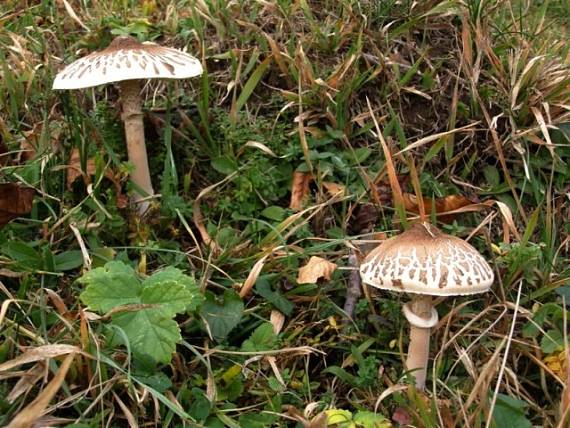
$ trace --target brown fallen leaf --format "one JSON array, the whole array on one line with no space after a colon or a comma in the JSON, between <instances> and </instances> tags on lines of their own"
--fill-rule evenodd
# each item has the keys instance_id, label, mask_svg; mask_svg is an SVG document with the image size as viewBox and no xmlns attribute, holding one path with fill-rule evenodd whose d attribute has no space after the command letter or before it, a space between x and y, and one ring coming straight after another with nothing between
<instances>
[{"instance_id":1,"label":"brown fallen leaf","mask_svg":"<svg viewBox=\"0 0 570 428\"><path fill-rule=\"evenodd\" d=\"M18 217L26 214L30 212L32 208L35 189L12 183L4 183L0 185L0 228L2 227L10 221Z\"/></svg>"},{"instance_id":2,"label":"brown fallen leaf","mask_svg":"<svg viewBox=\"0 0 570 428\"><path fill-rule=\"evenodd\" d=\"M279 311L275 309L274 308L271 312L270 317L270 321L273 327L273 330L275 334L279 334L281 331L284 325L285 321L285 315Z\"/></svg>"},{"instance_id":3,"label":"brown fallen leaf","mask_svg":"<svg viewBox=\"0 0 570 428\"><path fill-rule=\"evenodd\" d=\"M337 265L322 258L317 256L312 256L307 264L299 269L297 280L298 284L316 283L321 278L330 281L332 273L337 269Z\"/></svg>"},{"instance_id":4,"label":"brown fallen leaf","mask_svg":"<svg viewBox=\"0 0 570 428\"><path fill-rule=\"evenodd\" d=\"M411 424L412 423L412 419L409 413L405 408L401 407L397 407L393 413L392 416L392 420L403 426L406 426Z\"/></svg>"},{"instance_id":5,"label":"brown fallen leaf","mask_svg":"<svg viewBox=\"0 0 570 428\"><path fill-rule=\"evenodd\" d=\"M429 215L433 212L437 213L437 219L445 223L450 223L457 217L458 213L446 214L445 213L457 210L463 207L477 203L479 202L460 195L450 195L443 198L438 198L434 200L423 196L423 201L427 215ZM407 210L418 214L420 213L420 209L416 195L409 193L404 193L403 196L404 205Z\"/></svg>"},{"instance_id":6,"label":"brown fallen leaf","mask_svg":"<svg viewBox=\"0 0 570 428\"><path fill-rule=\"evenodd\" d=\"M344 196L346 191L346 190L345 186L332 182L323 182L323 187L326 189L330 196L334 197L335 196Z\"/></svg>"},{"instance_id":7,"label":"brown fallen leaf","mask_svg":"<svg viewBox=\"0 0 570 428\"><path fill-rule=\"evenodd\" d=\"M97 168L93 158L88 159L86 163L86 171L82 171L81 164L80 154L78 149L73 149L67 168L66 186L68 191L73 191L73 184L79 177L83 177L85 184L89 184L91 180L90 176L95 176ZM122 188L120 182L111 169L107 169L103 175L112 182L115 188L116 194L116 203L118 208L125 208L128 203L128 198L122 192Z\"/></svg>"},{"instance_id":8,"label":"brown fallen leaf","mask_svg":"<svg viewBox=\"0 0 570 428\"><path fill-rule=\"evenodd\" d=\"M73 352L67 356L61 365L59 369L53 378L49 383L37 396L32 402L25 407L15 416L7 427L10 428L29 428L38 419L42 416L44 411L48 405L60 388L75 356Z\"/></svg>"},{"instance_id":9,"label":"brown fallen leaf","mask_svg":"<svg viewBox=\"0 0 570 428\"><path fill-rule=\"evenodd\" d=\"M291 196L289 208L293 210L299 210L302 208L304 200L308 197L309 191L309 185L312 179L312 175L309 173L295 171L293 177L291 188Z\"/></svg>"}]
</instances>

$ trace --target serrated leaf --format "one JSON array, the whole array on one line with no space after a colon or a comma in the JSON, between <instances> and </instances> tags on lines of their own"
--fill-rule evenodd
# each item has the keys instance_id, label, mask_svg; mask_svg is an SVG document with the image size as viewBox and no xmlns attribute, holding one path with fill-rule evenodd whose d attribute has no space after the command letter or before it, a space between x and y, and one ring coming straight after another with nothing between
<instances>
[{"instance_id":1,"label":"serrated leaf","mask_svg":"<svg viewBox=\"0 0 570 428\"><path fill-rule=\"evenodd\" d=\"M86 290L80 296L81 300L93 310L104 312L119 308L124 309L113 313L111 322L123 331L134 354L140 356L145 355L156 361L168 363L177 343L181 338L179 326L171 317L190 308L195 309L202 299L194 280L175 268L168 268L154 274L141 282L132 268L121 262L109 262L103 267L92 270L78 280L87 285ZM139 305L134 307L125 305Z\"/></svg>"},{"instance_id":2,"label":"serrated leaf","mask_svg":"<svg viewBox=\"0 0 570 428\"><path fill-rule=\"evenodd\" d=\"M243 342L242 347L242 351L247 352L254 352L270 350L275 348L278 343L278 336L274 332L272 324L267 322L260 325L256 328L248 339Z\"/></svg>"},{"instance_id":3,"label":"serrated leaf","mask_svg":"<svg viewBox=\"0 0 570 428\"><path fill-rule=\"evenodd\" d=\"M144 282L139 303L146 304L153 304L157 305L156 309L163 317L171 317L178 313L185 311L188 306L194 304L194 300L190 291L181 284L172 280L162 282L158 282L148 285Z\"/></svg>"},{"instance_id":4,"label":"serrated leaf","mask_svg":"<svg viewBox=\"0 0 570 428\"><path fill-rule=\"evenodd\" d=\"M173 319L164 317L159 309L146 309L133 312L126 312L117 314L112 317L113 323L123 330L128 338L133 353L138 354L145 354L160 362L168 363L175 349L176 344L181 338L180 331L177 323Z\"/></svg>"},{"instance_id":5,"label":"serrated leaf","mask_svg":"<svg viewBox=\"0 0 570 428\"><path fill-rule=\"evenodd\" d=\"M142 303L160 303L167 306L174 311L172 315L187 310L194 311L202 303L203 299L195 280L178 269L170 267L162 271L157 272L143 281L143 294Z\"/></svg>"},{"instance_id":6,"label":"serrated leaf","mask_svg":"<svg viewBox=\"0 0 570 428\"><path fill-rule=\"evenodd\" d=\"M124 305L140 303L140 295L142 288L140 283L131 267L121 262L109 262L103 267L92 270L83 275L78 281L83 284L87 285L85 291L81 293L80 300L92 310L99 311L105 313L116 307Z\"/></svg>"},{"instance_id":7,"label":"serrated leaf","mask_svg":"<svg viewBox=\"0 0 570 428\"><path fill-rule=\"evenodd\" d=\"M205 300L200 311L200 314L208 326L212 336L215 340L220 341L224 340L227 336L237 325L240 321L243 313L244 307L243 303L239 295L232 290L225 290L222 302L218 302L215 295L208 291L205 296Z\"/></svg>"}]
</instances>

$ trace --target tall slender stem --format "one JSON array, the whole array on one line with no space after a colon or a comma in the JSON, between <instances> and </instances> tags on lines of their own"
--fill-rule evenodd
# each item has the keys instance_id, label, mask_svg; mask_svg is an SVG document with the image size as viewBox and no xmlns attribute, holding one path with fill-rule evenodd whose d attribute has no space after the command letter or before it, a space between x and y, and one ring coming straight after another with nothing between
<instances>
[{"instance_id":1,"label":"tall slender stem","mask_svg":"<svg viewBox=\"0 0 570 428\"><path fill-rule=\"evenodd\" d=\"M137 211L142 216L147 210L149 206L148 200L140 200L154 194L151 181L145 143L144 128L140 94L141 90L140 81L136 80L129 80L120 82L121 97L123 108L122 118L124 123L128 154L129 160L132 164L134 169L131 174L131 180L141 191L134 191L131 199L133 203L137 205Z\"/></svg>"},{"instance_id":2,"label":"tall slender stem","mask_svg":"<svg viewBox=\"0 0 570 428\"><path fill-rule=\"evenodd\" d=\"M431 329L437 322L437 312L433 309L432 300L430 296L416 295L411 302L404 307L404 313L411 325L410 330L410 339L406 364L407 371L412 371L415 377L416 385L417 390L424 390L426 381Z\"/></svg>"}]
</instances>

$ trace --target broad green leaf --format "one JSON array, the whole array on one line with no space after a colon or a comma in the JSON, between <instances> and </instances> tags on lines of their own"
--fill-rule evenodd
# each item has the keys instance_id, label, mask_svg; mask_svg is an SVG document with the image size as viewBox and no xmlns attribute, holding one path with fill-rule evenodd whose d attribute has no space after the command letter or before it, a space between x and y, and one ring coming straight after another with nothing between
<instances>
[{"instance_id":1,"label":"broad green leaf","mask_svg":"<svg viewBox=\"0 0 570 428\"><path fill-rule=\"evenodd\" d=\"M114 324L121 328L129 339L130 346L134 354L145 354L160 362L166 363L170 362L172 354L175 350L176 343L181 339L180 331L177 322L170 318L164 317L159 309L146 309L130 312L125 312L113 315L112 319Z\"/></svg>"},{"instance_id":2,"label":"broad green leaf","mask_svg":"<svg viewBox=\"0 0 570 428\"><path fill-rule=\"evenodd\" d=\"M112 314L112 323L122 330L134 355L140 357L147 356L158 362L169 362L177 342L181 340L180 330L177 323L171 318L189 308L193 310L200 304L202 298L193 279L174 268L168 268L154 274L141 282L133 269L121 262L109 262L103 267L92 270L78 280L87 285L86 290L80 296L83 302L92 309L102 312L107 312L113 309L123 309Z\"/></svg>"},{"instance_id":3,"label":"broad green leaf","mask_svg":"<svg viewBox=\"0 0 570 428\"><path fill-rule=\"evenodd\" d=\"M249 338L243 342L242 347L242 351L247 352L265 351L273 349L277 346L278 342L278 338L274 331L271 323L265 322L257 327L253 332Z\"/></svg>"},{"instance_id":4,"label":"broad green leaf","mask_svg":"<svg viewBox=\"0 0 570 428\"><path fill-rule=\"evenodd\" d=\"M495 407L493 411L493 420L496 428L510 427L525 428L531 428L532 425L525 415L528 404L525 402L503 394L498 394L498 395Z\"/></svg>"},{"instance_id":5,"label":"broad green leaf","mask_svg":"<svg viewBox=\"0 0 570 428\"><path fill-rule=\"evenodd\" d=\"M144 282L140 298L140 303L145 304L153 304L157 305L155 310L165 317L172 317L176 314L185 311L188 306L195 305L195 300L189 290L183 285L177 282L170 280L171 281L159 282L149 285Z\"/></svg>"},{"instance_id":6,"label":"broad green leaf","mask_svg":"<svg viewBox=\"0 0 570 428\"><path fill-rule=\"evenodd\" d=\"M393 426L383 415L379 414L369 411L358 411L354 416L353 420L358 427L367 428L389 428Z\"/></svg>"},{"instance_id":7,"label":"broad green leaf","mask_svg":"<svg viewBox=\"0 0 570 428\"><path fill-rule=\"evenodd\" d=\"M243 303L239 295L232 290L225 290L222 302L218 302L215 295L210 292L206 292L205 301L202 306L200 313L204 321L208 326L212 336L215 340L220 341L224 340L227 336L237 325L240 321L243 313L244 307Z\"/></svg>"},{"instance_id":8,"label":"broad green leaf","mask_svg":"<svg viewBox=\"0 0 570 428\"><path fill-rule=\"evenodd\" d=\"M352 421L352 414L350 411L341 409L330 409L325 411L327 418L327 423L330 425L338 424L344 428L347 427L353 427L356 425Z\"/></svg>"},{"instance_id":9,"label":"broad green leaf","mask_svg":"<svg viewBox=\"0 0 570 428\"><path fill-rule=\"evenodd\" d=\"M173 311L172 315L186 310L193 311L197 309L203 299L198 286L193 278L184 274L181 270L171 267L169 267L161 271L155 273L143 281L143 294L142 303L160 303L166 305ZM180 290L178 285L184 287Z\"/></svg>"},{"instance_id":10,"label":"broad green leaf","mask_svg":"<svg viewBox=\"0 0 570 428\"><path fill-rule=\"evenodd\" d=\"M133 269L129 266L121 262L109 262L103 267L92 270L83 275L78 281L86 285L85 291L81 293L80 298L91 310L99 311L105 313L116 307L129 304L140 303L140 296L142 289L141 285Z\"/></svg>"},{"instance_id":11,"label":"broad green leaf","mask_svg":"<svg viewBox=\"0 0 570 428\"><path fill-rule=\"evenodd\" d=\"M215 158L211 161L211 166L217 171L225 175L229 175L238 170L238 167L236 161L228 156L223 156Z\"/></svg>"}]
</instances>

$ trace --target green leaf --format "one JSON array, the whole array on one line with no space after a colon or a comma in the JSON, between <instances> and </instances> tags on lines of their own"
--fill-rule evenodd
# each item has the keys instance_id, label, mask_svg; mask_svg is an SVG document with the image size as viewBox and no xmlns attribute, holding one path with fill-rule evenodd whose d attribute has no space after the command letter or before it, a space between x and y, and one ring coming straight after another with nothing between
<instances>
[{"instance_id":1,"label":"green leaf","mask_svg":"<svg viewBox=\"0 0 570 428\"><path fill-rule=\"evenodd\" d=\"M271 220L280 221L284 219L286 212L282 207L276 206L270 206L266 208L261 212L261 215Z\"/></svg>"},{"instance_id":2,"label":"green leaf","mask_svg":"<svg viewBox=\"0 0 570 428\"><path fill-rule=\"evenodd\" d=\"M272 290L271 284L269 282L266 278L261 277L256 281L255 288L255 292L264 298L270 303L277 309L282 312L286 315L291 315L294 307L293 303L292 303L280 293L277 291Z\"/></svg>"},{"instance_id":3,"label":"green leaf","mask_svg":"<svg viewBox=\"0 0 570 428\"><path fill-rule=\"evenodd\" d=\"M83 265L83 258L80 250L72 250L70 251L66 251L62 253L58 254L54 257L55 266L55 270L59 272L66 271L78 268Z\"/></svg>"},{"instance_id":4,"label":"green leaf","mask_svg":"<svg viewBox=\"0 0 570 428\"><path fill-rule=\"evenodd\" d=\"M163 317L171 317L178 313L185 311L188 306L194 304L194 300L192 295L189 290L185 288L182 284L172 281L173 282L158 283L147 285L143 282L143 287L140 298L140 304L158 305L151 309L158 311Z\"/></svg>"},{"instance_id":5,"label":"green leaf","mask_svg":"<svg viewBox=\"0 0 570 428\"><path fill-rule=\"evenodd\" d=\"M24 243L16 241L9 241L2 245L0 252L19 264L18 265L28 271L41 269L43 265L43 261L39 253L32 247Z\"/></svg>"},{"instance_id":6,"label":"green leaf","mask_svg":"<svg viewBox=\"0 0 570 428\"><path fill-rule=\"evenodd\" d=\"M486 165L483 169L483 173L486 180L489 185L493 188L499 185L500 183L500 178L499 173L496 167L491 165Z\"/></svg>"},{"instance_id":7,"label":"green leaf","mask_svg":"<svg viewBox=\"0 0 570 428\"><path fill-rule=\"evenodd\" d=\"M175 321L162 315L159 310L149 309L145 309L131 312L125 312L113 315L113 323L123 330L126 335L129 339L129 343L134 354L142 354L147 355L159 362L168 363L175 348L176 343L181 339L181 337L178 325Z\"/></svg>"},{"instance_id":8,"label":"green leaf","mask_svg":"<svg viewBox=\"0 0 570 428\"><path fill-rule=\"evenodd\" d=\"M234 106L232 106L231 116L234 123L235 123L238 113L241 109L247 102L264 73L267 68L272 61L272 56L269 56L263 60L251 75L247 82L245 83L241 92Z\"/></svg>"},{"instance_id":9,"label":"green leaf","mask_svg":"<svg viewBox=\"0 0 570 428\"><path fill-rule=\"evenodd\" d=\"M155 273L143 281L143 297L143 303L161 303L165 304L169 302L163 299L171 299L170 306L173 311L172 316L176 313L183 312L184 310L193 311L202 303L203 299L198 286L193 278L185 274L180 270L173 267L169 267L161 271ZM169 296L160 297L150 295L155 292L152 290L157 290L157 292L166 292ZM177 285L183 286L186 292L179 291L177 296L174 292L177 290ZM186 307L181 307L182 303Z\"/></svg>"},{"instance_id":10,"label":"green leaf","mask_svg":"<svg viewBox=\"0 0 570 428\"><path fill-rule=\"evenodd\" d=\"M358 385L358 380L356 377L349 373L344 369L338 366L329 366L320 373L324 374L328 373L332 374L340 379L347 384L355 386Z\"/></svg>"},{"instance_id":11,"label":"green leaf","mask_svg":"<svg viewBox=\"0 0 570 428\"><path fill-rule=\"evenodd\" d=\"M542 351L549 354L564 348L564 340L563 336L561 332L557 330L552 329L547 331L544 335L541 340L540 346Z\"/></svg>"},{"instance_id":12,"label":"green leaf","mask_svg":"<svg viewBox=\"0 0 570 428\"><path fill-rule=\"evenodd\" d=\"M244 413L239 418L239 423L241 427L262 428L268 428L272 426L276 422L276 418L274 415L263 413Z\"/></svg>"},{"instance_id":13,"label":"green leaf","mask_svg":"<svg viewBox=\"0 0 570 428\"><path fill-rule=\"evenodd\" d=\"M212 159L211 164L212 168L224 175L229 175L236 171L237 171L238 167L234 159L233 159L228 156L223 156Z\"/></svg>"},{"instance_id":14,"label":"green leaf","mask_svg":"<svg viewBox=\"0 0 570 428\"><path fill-rule=\"evenodd\" d=\"M248 339L243 342L242 347L242 351L247 352L265 351L273 349L277 346L278 342L278 336L274 333L273 327L271 323L265 322L257 327Z\"/></svg>"},{"instance_id":15,"label":"green leaf","mask_svg":"<svg viewBox=\"0 0 570 428\"><path fill-rule=\"evenodd\" d=\"M340 426L355 426L352 423L352 414L350 411L341 409L330 409L325 411L327 418L327 422L329 425L340 424Z\"/></svg>"},{"instance_id":16,"label":"green leaf","mask_svg":"<svg viewBox=\"0 0 570 428\"><path fill-rule=\"evenodd\" d=\"M132 268L121 262L109 262L103 267L92 270L78 280L87 285L86 289L80 296L82 301L95 311L106 312L127 305L140 305L135 307L125 307L123 311L117 311L112 316L112 323L123 331L135 356L147 356L158 362L169 363L177 342L181 340L180 330L177 323L173 320L173 316L189 308L196 309L202 298L193 279L174 268L168 268L154 274L141 282Z\"/></svg>"},{"instance_id":17,"label":"green leaf","mask_svg":"<svg viewBox=\"0 0 570 428\"><path fill-rule=\"evenodd\" d=\"M527 428L531 428L532 425L525 415L528 404L525 402L503 394L498 394L498 395L495 407L493 411L493 418L496 428L507 427Z\"/></svg>"},{"instance_id":18,"label":"green leaf","mask_svg":"<svg viewBox=\"0 0 570 428\"><path fill-rule=\"evenodd\" d=\"M392 427L391 423L383 415L368 411L358 411L354 416L353 420L358 427L369 428L388 428Z\"/></svg>"},{"instance_id":19,"label":"green leaf","mask_svg":"<svg viewBox=\"0 0 570 428\"><path fill-rule=\"evenodd\" d=\"M213 338L218 341L223 341L227 336L237 325L240 321L243 314L244 306L242 301L238 294L231 290L225 290L222 301L218 302L215 295L210 292L206 292L205 301L200 311L200 314L207 325Z\"/></svg>"},{"instance_id":20,"label":"green leaf","mask_svg":"<svg viewBox=\"0 0 570 428\"><path fill-rule=\"evenodd\" d=\"M139 297L141 293L142 289L141 285L135 274L134 270L129 266L121 262L109 262L104 267L93 269L82 276L78 281L87 286L85 290L80 296L81 301L93 310L105 313L116 307L129 304L141 303Z\"/></svg>"}]
</instances>

